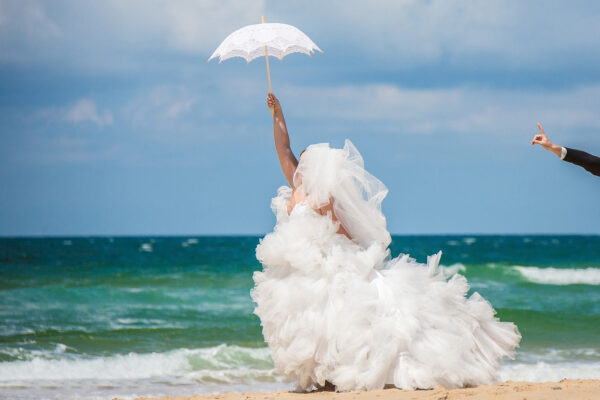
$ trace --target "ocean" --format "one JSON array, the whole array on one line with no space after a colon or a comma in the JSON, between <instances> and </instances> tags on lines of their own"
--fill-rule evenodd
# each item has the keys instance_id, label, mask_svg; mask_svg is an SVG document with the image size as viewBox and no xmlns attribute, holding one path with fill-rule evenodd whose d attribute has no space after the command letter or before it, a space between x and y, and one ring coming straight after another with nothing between
<instances>
[{"instance_id":1,"label":"ocean","mask_svg":"<svg viewBox=\"0 0 600 400\"><path fill-rule=\"evenodd\" d=\"M252 272L261 268L253 253L260 237L75 237L53 238L0 238L0 399L108 399L122 397L204 394L225 392L290 390L294 385L277 374L261 333L260 320L252 313L254 306L248 293L253 285ZM392 255L407 253L424 263L426 256L442 250L442 269L448 277L456 273L466 275L472 292L477 291L495 306L499 319L516 322L523 337L516 359L503 362L499 375L500 380L556 381L565 378L600 378L600 236L452 236L393 236Z\"/></svg>"}]
</instances>

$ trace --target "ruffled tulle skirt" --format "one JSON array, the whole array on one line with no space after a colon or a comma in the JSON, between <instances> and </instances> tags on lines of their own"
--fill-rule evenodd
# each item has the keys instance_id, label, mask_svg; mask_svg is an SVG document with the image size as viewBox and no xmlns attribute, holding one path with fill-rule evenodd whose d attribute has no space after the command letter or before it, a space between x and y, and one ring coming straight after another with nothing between
<instances>
[{"instance_id":1,"label":"ruffled tulle skirt","mask_svg":"<svg viewBox=\"0 0 600 400\"><path fill-rule=\"evenodd\" d=\"M438 269L441 253L428 257L428 264L420 264L405 254L391 260L388 250L378 243L364 249L336 231L339 226L328 217L317 214L306 204L298 204L287 217L285 206L290 193L288 189L282 189L272 205L279 218L275 230L262 239L255 251L264 269L254 274L255 285L251 293L256 305L255 313L260 317L264 337L270 348L277 371L295 381L298 389L306 390L329 381L340 391L383 388L387 383L403 389L430 388L440 385L449 388L492 383L499 366L499 360L506 356L512 357L521 337L514 323L498 321L492 306L476 292L467 298L468 284L465 278L457 274L448 281Z\"/></svg>"}]
</instances>

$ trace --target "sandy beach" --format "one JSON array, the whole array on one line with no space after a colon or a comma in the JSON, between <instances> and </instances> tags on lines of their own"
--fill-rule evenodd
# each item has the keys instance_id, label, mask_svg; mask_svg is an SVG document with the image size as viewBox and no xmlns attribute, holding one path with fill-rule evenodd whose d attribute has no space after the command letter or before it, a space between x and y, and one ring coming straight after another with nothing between
<instances>
[{"instance_id":1,"label":"sandy beach","mask_svg":"<svg viewBox=\"0 0 600 400\"><path fill-rule=\"evenodd\" d=\"M158 400L273 400L277 399L286 400L316 399L329 400L352 400L356 399L365 400L457 400L461 399L478 400L490 399L517 400L600 400L600 380L569 380L565 379L558 382L548 382L540 383L507 381L493 385L482 385L478 387L448 390L440 387L432 390L419 390L413 391L392 389L338 393L330 392L320 392L298 393L287 392L265 393L224 394L204 396L170 397L163 397ZM148 397L144 397L137 400L152 399Z\"/></svg>"}]
</instances>

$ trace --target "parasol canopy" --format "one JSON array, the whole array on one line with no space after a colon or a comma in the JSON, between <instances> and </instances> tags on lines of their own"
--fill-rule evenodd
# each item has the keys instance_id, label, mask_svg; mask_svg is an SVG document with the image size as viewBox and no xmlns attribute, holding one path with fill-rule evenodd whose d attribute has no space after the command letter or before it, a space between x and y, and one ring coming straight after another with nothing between
<instances>
[{"instance_id":1,"label":"parasol canopy","mask_svg":"<svg viewBox=\"0 0 600 400\"><path fill-rule=\"evenodd\" d=\"M316 50L322 53L321 49L305 34L297 28L291 25L279 23L263 23L259 24L249 25L237 30L229 35L219 46L211 56L208 61L218 57L220 63L228 58L239 57L244 58L248 63L254 59L265 55L265 50L268 55L277 57L281 60L287 55L298 52L310 55Z\"/></svg>"}]
</instances>

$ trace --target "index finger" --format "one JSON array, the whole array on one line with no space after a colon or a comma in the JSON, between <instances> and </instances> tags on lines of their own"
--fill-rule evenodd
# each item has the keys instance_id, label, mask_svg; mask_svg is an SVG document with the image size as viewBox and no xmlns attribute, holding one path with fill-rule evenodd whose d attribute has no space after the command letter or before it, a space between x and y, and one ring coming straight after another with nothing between
<instances>
[{"instance_id":1,"label":"index finger","mask_svg":"<svg viewBox=\"0 0 600 400\"><path fill-rule=\"evenodd\" d=\"M540 133L545 135L545 133L540 123L538 121L537 125L540 132Z\"/></svg>"}]
</instances>

